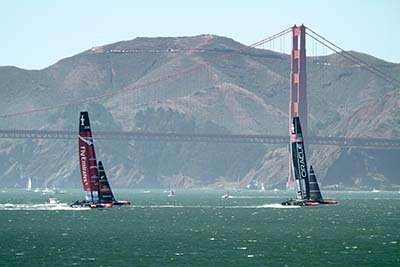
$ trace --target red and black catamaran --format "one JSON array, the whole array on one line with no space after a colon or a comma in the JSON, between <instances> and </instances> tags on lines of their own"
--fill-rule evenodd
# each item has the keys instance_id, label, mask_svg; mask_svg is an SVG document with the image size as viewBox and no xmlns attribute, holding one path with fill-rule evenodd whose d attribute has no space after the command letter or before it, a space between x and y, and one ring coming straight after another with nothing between
<instances>
[{"instance_id":1,"label":"red and black catamaran","mask_svg":"<svg viewBox=\"0 0 400 267\"><path fill-rule=\"evenodd\" d=\"M292 171L295 182L296 199L291 199L280 204L285 205L308 206L315 206L321 204L337 204L337 201L329 199L323 199L319 187L314 171L311 165L309 174L306 161L305 149L304 145L302 132L299 117L293 117L292 127L291 131L290 142L290 152L292 156Z\"/></svg>"},{"instance_id":2,"label":"red and black catamaran","mask_svg":"<svg viewBox=\"0 0 400 267\"><path fill-rule=\"evenodd\" d=\"M78 141L80 170L84 192L85 192L85 200L75 202L70 206L88 206L92 208L102 208L115 206L130 205L130 201L116 201L113 194L105 173L102 163L99 160L99 166L98 166L95 153L92 134L90 125L89 116L87 111L83 111L80 113L79 126L79 136Z\"/></svg>"}]
</instances>

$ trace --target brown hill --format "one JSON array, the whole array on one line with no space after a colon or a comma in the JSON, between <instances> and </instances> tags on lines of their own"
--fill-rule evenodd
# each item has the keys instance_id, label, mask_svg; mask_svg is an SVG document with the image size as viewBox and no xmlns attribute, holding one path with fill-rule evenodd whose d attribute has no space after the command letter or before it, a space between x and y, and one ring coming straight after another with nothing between
<instances>
[{"instance_id":1,"label":"brown hill","mask_svg":"<svg viewBox=\"0 0 400 267\"><path fill-rule=\"evenodd\" d=\"M139 129L153 131L178 132L287 134L287 119L290 58L286 55L259 49L244 50L240 53L232 53L245 47L231 39L212 35L202 35L191 37L169 38L138 38L90 49L39 71L29 71L11 67L0 67L1 114L69 103L75 103L45 112L3 120L2 127L64 129L77 129L77 113L86 108L90 113L94 130L130 130ZM272 187L283 187L287 174L287 150L282 146L140 142L126 143L96 140L97 155L104 161L112 183L117 186L142 187L157 187L176 182L188 186L215 186L233 184L240 178L242 186L255 179ZM363 66L350 63L338 55L307 58L310 128L310 135L399 138L399 96L398 89L368 72ZM24 186L27 174L34 177L34 186L51 185L80 186L75 142L35 140L4 140L0 141L0 186ZM400 184L393 159L399 157L399 152L374 149L344 149L336 147L312 146L309 157L323 185L341 184L347 187L392 187ZM400 75L400 65L386 62L367 55L350 52L394 77ZM88 104L79 104L80 99L105 96Z\"/></svg>"}]
</instances>

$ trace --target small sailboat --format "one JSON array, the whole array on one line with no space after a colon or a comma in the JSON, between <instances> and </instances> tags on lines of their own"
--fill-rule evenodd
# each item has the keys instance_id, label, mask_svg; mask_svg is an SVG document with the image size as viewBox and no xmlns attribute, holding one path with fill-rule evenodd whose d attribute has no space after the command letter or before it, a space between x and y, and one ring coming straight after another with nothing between
<instances>
[{"instance_id":1,"label":"small sailboat","mask_svg":"<svg viewBox=\"0 0 400 267\"><path fill-rule=\"evenodd\" d=\"M234 191L237 192L241 192L240 183L240 177L238 174L237 178L236 187Z\"/></svg>"},{"instance_id":2,"label":"small sailboat","mask_svg":"<svg viewBox=\"0 0 400 267\"><path fill-rule=\"evenodd\" d=\"M262 181L261 186L261 187L260 191L263 192L265 191L264 183Z\"/></svg>"},{"instance_id":3,"label":"small sailboat","mask_svg":"<svg viewBox=\"0 0 400 267\"><path fill-rule=\"evenodd\" d=\"M46 186L45 189L44 189L41 191L43 195L51 194L55 194L55 192L51 189Z\"/></svg>"},{"instance_id":4,"label":"small sailboat","mask_svg":"<svg viewBox=\"0 0 400 267\"><path fill-rule=\"evenodd\" d=\"M323 200L316 177L314 171L312 167L310 169L310 175L308 172L305 151L301 126L299 117L293 117L292 127L291 131L290 142L290 152L292 156L292 170L293 176L295 180L294 185L296 192L296 199L291 199L280 204L287 206L295 205L296 206L316 206L320 204L337 204L337 201L333 200Z\"/></svg>"},{"instance_id":5,"label":"small sailboat","mask_svg":"<svg viewBox=\"0 0 400 267\"><path fill-rule=\"evenodd\" d=\"M32 190L32 180L30 176L27 183L27 186L26 191L28 191L28 192Z\"/></svg>"},{"instance_id":6,"label":"small sailboat","mask_svg":"<svg viewBox=\"0 0 400 267\"><path fill-rule=\"evenodd\" d=\"M29 192L32 191L32 180L30 176L27 181L27 183L25 191ZM22 167L22 165L19 166L20 177L23 179L26 177L24 174Z\"/></svg>"},{"instance_id":7,"label":"small sailboat","mask_svg":"<svg viewBox=\"0 0 400 267\"><path fill-rule=\"evenodd\" d=\"M94 147L92 134L90 125L89 116L87 111L83 111L80 113L79 126L79 134L78 138L79 158L81 178L85 195L85 200L73 202L70 206L73 207L106 208L115 206L130 205L130 201L116 201L112 192L102 164L100 161L98 166L97 163Z\"/></svg>"}]
</instances>

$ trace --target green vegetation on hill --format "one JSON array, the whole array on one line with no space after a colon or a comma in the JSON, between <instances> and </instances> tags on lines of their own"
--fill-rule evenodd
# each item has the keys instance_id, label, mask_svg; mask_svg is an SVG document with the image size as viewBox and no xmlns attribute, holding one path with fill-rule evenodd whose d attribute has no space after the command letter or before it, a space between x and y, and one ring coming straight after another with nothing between
<instances>
[{"instance_id":1,"label":"green vegetation on hill","mask_svg":"<svg viewBox=\"0 0 400 267\"><path fill-rule=\"evenodd\" d=\"M216 60L244 46L231 39L210 34L191 37L169 38L138 38L94 48L65 59L43 70L31 71L10 67L0 67L0 112L4 114L69 103L91 97L110 95L91 103L83 104L76 103L40 113L0 120L0 127L7 128L56 129L77 129L79 110L89 110L95 138L96 130L134 130L187 133L287 134L287 119L290 60L289 56L261 49L251 49L223 60ZM97 158L103 160L112 183L119 187L168 187L172 184L183 187L222 186L236 186L239 179L241 187L253 180L266 183L267 187L283 186L287 176L287 151L285 147L248 144L123 141L95 140ZM399 89L374 76L362 67L348 62L338 55L308 58L307 68L310 135L333 136L400 138L399 104L400 100ZM25 187L27 175L34 177L34 186L80 186L76 141L48 140L23 140L1 139L0 144L0 186ZM354 188L391 187L400 185L393 159L400 157L400 152L394 150L389 152L376 149L346 149L331 147L315 146L310 149L309 160L315 168L322 185L327 186L341 185ZM400 77L400 65L382 61L368 55L351 52L393 77Z\"/></svg>"}]
</instances>

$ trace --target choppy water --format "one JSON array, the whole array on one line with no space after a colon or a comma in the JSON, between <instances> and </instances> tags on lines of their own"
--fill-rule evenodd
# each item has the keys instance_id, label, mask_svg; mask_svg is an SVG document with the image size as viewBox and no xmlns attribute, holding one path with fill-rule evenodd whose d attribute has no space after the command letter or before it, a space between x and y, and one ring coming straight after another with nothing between
<instances>
[{"instance_id":1,"label":"choppy water","mask_svg":"<svg viewBox=\"0 0 400 267\"><path fill-rule=\"evenodd\" d=\"M294 194L290 192L260 192L244 191L232 194L233 198L222 201L223 191L177 191L176 197L170 198L160 190L147 193L140 191L116 191L117 198L132 201L132 207L91 210L66 210L50 209L43 205L48 197L34 192L14 191L0 193L0 266L400 266L400 192L325 192L325 196L337 199L340 205L299 208L283 208L278 204ZM81 191L74 191L57 197L62 201L71 202L82 197Z\"/></svg>"}]
</instances>

